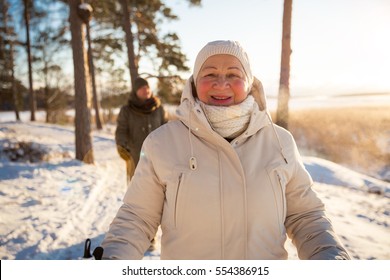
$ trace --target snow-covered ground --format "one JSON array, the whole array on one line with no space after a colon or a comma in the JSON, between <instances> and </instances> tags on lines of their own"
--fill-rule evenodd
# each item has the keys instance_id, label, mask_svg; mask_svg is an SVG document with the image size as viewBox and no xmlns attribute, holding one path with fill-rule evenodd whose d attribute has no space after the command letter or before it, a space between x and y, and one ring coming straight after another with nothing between
<instances>
[{"instance_id":1,"label":"snow-covered ground","mask_svg":"<svg viewBox=\"0 0 390 280\"><path fill-rule=\"evenodd\" d=\"M17 122L0 119L0 151L11 147L16 142L32 142L35 149L45 151L44 160L33 163L25 161L10 161L4 153L0 153L0 259L77 259L82 257L85 238L92 238L92 248L99 245L109 225L121 203L122 198L126 190L125 165L116 152L113 130L108 128L100 132L93 131L93 145L95 165L84 164L74 159L74 128L47 124L40 122ZM353 171L331 162L316 157L304 157L304 162L315 182L314 187L326 205L329 217L333 222L337 232L354 259L369 259L390 260L390 184ZM159 243L157 243L156 250L145 255L145 259L159 259ZM289 259L298 259L294 247L288 242Z\"/></svg>"}]
</instances>

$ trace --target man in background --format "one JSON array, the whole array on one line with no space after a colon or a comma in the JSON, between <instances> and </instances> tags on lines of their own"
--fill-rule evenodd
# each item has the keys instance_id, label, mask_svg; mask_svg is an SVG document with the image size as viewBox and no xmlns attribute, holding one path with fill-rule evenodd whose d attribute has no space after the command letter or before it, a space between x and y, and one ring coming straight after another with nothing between
<instances>
[{"instance_id":1,"label":"man in background","mask_svg":"<svg viewBox=\"0 0 390 280\"><path fill-rule=\"evenodd\" d=\"M117 120L117 126L115 134L115 138L119 155L126 161L127 177L127 183L129 183L133 175L139 160L141 148L144 140L150 132L167 122L166 114L159 98L154 96L150 88L148 82L139 76L135 81L128 103L121 108Z\"/></svg>"}]
</instances>

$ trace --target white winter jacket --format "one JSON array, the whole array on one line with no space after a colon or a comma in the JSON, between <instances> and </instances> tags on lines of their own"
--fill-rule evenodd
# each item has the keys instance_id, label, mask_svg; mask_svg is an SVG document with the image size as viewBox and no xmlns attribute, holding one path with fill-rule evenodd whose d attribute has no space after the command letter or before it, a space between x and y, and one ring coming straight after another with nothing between
<instances>
[{"instance_id":1,"label":"white winter jacket","mask_svg":"<svg viewBox=\"0 0 390 280\"><path fill-rule=\"evenodd\" d=\"M266 103L261 84L256 78L251 93L256 101L249 126L245 132L229 143L211 128L201 108L196 102L192 94L191 77L185 87L177 112L179 120L169 122L151 133L144 142L139 163L123 202L102 244L105 259L141 259L149 246L160 224L162 229L161 250L161 259L284 259L288 257L284 245L288 234L297 248L299 257L303 259L349 259L348 254L339 242L333 231L331 223L325 215L323 204L311 188L312 180L302 163L295 142L289 132L273 124L266 109Z\"/></svg>"}]
</instances>

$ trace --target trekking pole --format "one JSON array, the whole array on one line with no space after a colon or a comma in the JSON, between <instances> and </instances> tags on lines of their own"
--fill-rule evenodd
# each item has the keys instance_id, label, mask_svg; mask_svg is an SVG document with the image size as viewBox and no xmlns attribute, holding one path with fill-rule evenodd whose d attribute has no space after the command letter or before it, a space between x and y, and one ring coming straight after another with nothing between
<instances>
[{"instance_id":1,"label":"trekking pole","mask_svg":"<svg viewBox=\"0 0 390 280\"><path fill-rule=\"evenodd\" d=\"M91 246L91 241L88 237L88 239L86 239L84 247L84 254L82 258L82 259L87 260L92 260L94 259L92 255L91 254L90 250Z\"/></svg>"},{"instance_id":2,"label":"trekking pole","mask_svg":"<svg viewBox=\"0 0 390 280\"><path fill-rule=\"evenodd\" d=\"M102 258L104 249L101 247L100 246L96 247L91 256L91 241L88 237L88 239L86 239L84 247L84 254L82 258L84 260L101 260Z\"/></svg>"}]
</instances>

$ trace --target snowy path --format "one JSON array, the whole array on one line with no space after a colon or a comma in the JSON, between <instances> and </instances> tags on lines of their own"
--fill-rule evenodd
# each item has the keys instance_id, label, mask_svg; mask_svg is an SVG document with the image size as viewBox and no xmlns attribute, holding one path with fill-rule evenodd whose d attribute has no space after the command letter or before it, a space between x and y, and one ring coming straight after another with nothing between
<instances>
[{"instance_id":1,"label":"snowy path","mask_svg":"<svg viewBox=\"0 0 390 280\"><path fill-rule=\"evenodd\" d=\"M81 244L86 238L95 238L95 245L99 242L120 205L121 200L126 188L125 184L118 182L125 182L125 171L123 163L113 148L115 143L112 137L106 137L94 136L94 148L96 160L95 165L85 165L71 158L53 158L50 163L38 163L32 164L5 162L1 162L1 189L0 204L5 206L1 213L1 250L2 260L7 255L12 255L18 259L73 259L79 257L83 251L66 250L66 248ZM2 133L5 129L8 137L14 137L21 141L28 141L48 144L53 151L58 147L59 138L62 147L73 147L74 137L72 128L62 129L61 133L55 133L57 127L39 128L25 124L20 124L7 129L7 125L3 126Z\"/></svg>"}]
</instances>

